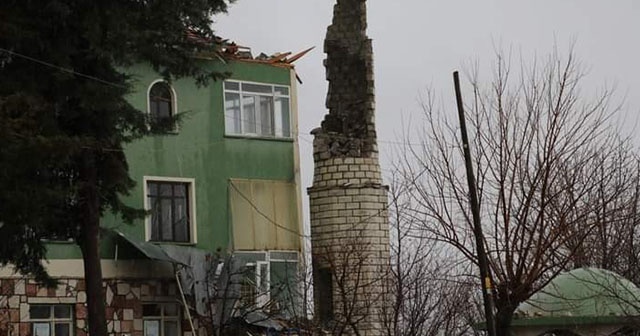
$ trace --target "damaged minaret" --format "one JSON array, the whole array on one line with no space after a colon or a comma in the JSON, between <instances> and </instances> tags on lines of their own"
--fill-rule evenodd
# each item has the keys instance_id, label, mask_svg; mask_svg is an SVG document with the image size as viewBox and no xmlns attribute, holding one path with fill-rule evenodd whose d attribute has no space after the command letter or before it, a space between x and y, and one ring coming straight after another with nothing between
<instances>
[{"instance_id":1,"label":"damaged minaret","mask_svg":"<svg viewBox=\"0 0 640 336\"><path fill-rule=\"evenodd\" d=\"M366 0L338 0L334 8L333 24L328 28L325 43L326 60L325 65L329 86L326 104L329 111L320 127L312 131L314 138L314 158L315 166L313 186L308 189L310 199L312 247L316 317L330 330L343 330L344 334L382 335L382 325L386 292L386 277L389 261L389 230L387 212L387 187L382 184L376 139L373 58L371 41L366 34Z\"/></svg>"}]
</instances>

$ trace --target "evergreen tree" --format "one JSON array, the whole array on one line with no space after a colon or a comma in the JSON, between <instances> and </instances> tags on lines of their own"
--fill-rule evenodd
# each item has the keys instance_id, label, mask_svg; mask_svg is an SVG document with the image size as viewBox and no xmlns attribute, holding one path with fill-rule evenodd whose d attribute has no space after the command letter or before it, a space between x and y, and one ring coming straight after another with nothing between
<instances>
[{"instance_id":1,"label":"evergreen tree","mask_svg":"<svg viewBox=\"0 0 640 336\"><path fill-rule=\"evenodd\" d=\"M194 55L217 51L211 26L213 14L226 11L228 0L49 0L5 0L0 2L0 265L14 264L16 270L49 284L54 283L47 274L41 260L46 257L46 245L42 240L53 236L73 238L81 249L84 261L90 336L107 336L99 252L100 217L107 212L115 213L128 223L145 215L145 211L127 206L120 200L135 185L129 175L123 146L159 128L148 126L149 121L145 114L129 104L125 98L132 88L132 81L125 71L128 65L145 62L169 80L190 76L201 84L220 75L203 71Z\"/></svg>"}]
</instances>

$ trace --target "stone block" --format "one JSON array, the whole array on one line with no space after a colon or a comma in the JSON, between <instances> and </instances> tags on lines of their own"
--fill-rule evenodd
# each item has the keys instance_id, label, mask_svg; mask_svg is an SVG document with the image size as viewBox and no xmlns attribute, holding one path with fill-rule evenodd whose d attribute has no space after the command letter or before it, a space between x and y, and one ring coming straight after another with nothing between
<instances>
[{"instance_id":1,"label":"stone block","mask_svg":"<svg viewBox=\"0 0 640 336\"><path fill-rule=\"evenodd\" d=\"M9 309L9 321L12 322L20 322L20 310L19 308L17 309Z\"/></svg>"},{"instance_id":2,"label":"stone block","mask_svg":"<svg viewBox=\"0 0 640 336\"><path fill-rule=\"evenodd\" d=\"M143 329L143 320L138 318L137 318L133 320L133 327L134 331L142 331Z\"/></svg>"},{"instance_id":3,"label":"stone block","mask_svg":"<svg viewBox=\"0 0 640 336\"><path fill-rule=\"evenodd\" d=\"M129 332L133 331L133 320L130 320L126 321L122 321L121 324L121 331L124 332Z\"/></svg>"},{"instance_id":4,"label":"stone block","mask_svg":"<svg viewBox=\"0 0 640 336\"><path fill-rule=\"evenodd\" d=\"M359 202L348 202L350 203L346 203L346 209L359 209L361 207Z\"/></svg>"},{"instance_id":5,"label":"stone block","mask_svg":"<svg viewBox=\"0 0 640 336\"><path fill-rule=\"evenodd\" d=\"M134 313L133 309L123 309L123 320L133 320L134 318Z\"/></svg>"},{"instance_id":6,"label":"stone block","mask_svg":"<svg viewBox=\"0 0 640 336\"><path fill-rule=\"evenodd\" d=\"M28 283L26 287L27 296L36 296L38 293L38 285L30 283Z\"/></svg>"},{"instance_id":7,"label":"stone block","mask_svg":"<svg viewBox=\"0 0 640 336\"><path fill-rule=\"evenodd\" d=\"M105 292L105 301L107 305L111 305L113 301L114 295L113 291L111 288L111 286L107 286Z\"/></svg>"},{"instance_id":8,"label":"stone block","mask_svg":"<svg viewBox=\"0 0 640 336\"><path fill-rule=\"evenodd\" d=\"M19 295L25 295L26 293L26 286L25 281L21 280L17 281L16 280L14 287L14 294Z\"/></svg>"},{"instance_id":9,"label":"stone block","mask_svg":"<svg viewBox=\"0 0 640 336\"><path fill-rule=\"evenodd\" d=\"M86 285L85 280L81 279L78 279L77 283L76 290L86 290Z\"/></svg>"},{"instance_id":10,"label":"stone block","mask_svg":"<svg viewBox=\"0 0 640 336\"><path fill-rule=\"evenodd\" d=\"M141 291L140 287L136 286L131 288L131 292L137 300L138 299L139 299L141 295Z\"/></svg>"},{"instance_id":11,"label":"stone block","mask_svg":"<svg viewBox=\"0 0 640 336\"><path fill-rule=\"evenodd\" d=\"M45 287L38 287L37 291L36 296L41 297L45 297L49 296L49 293L47 288Z\"/></svg>"},{"instance_id":12,"label":"stone block","mask_svg":"<svg viewBox=\"0 0 640 336\"><path fill-rule=\"evenodd\" d=\"M77 294L76 299L78 303L85 303L87 299L86 292L84 291L78 291Z\"/></svg>"},{"instance_id":13,"label":"stone block","mask_svg":"<svg viewBox=\"0 0 640 336\"><path fill-rule=\"evenodd\" d=\"M5 279L0 282L0 294L3 295L13 295L14 291L14 285L15 281L12 279Z\"/></svg>"},{"instance_id":14,"label":"stone block","mask_svg":"<svg viewBox=\"0 0 640 336\"><path fill-rule=\"evenodd\" d=\"M362 209L383 209L386 205L387 204L376 202L361 202L360 205Z\"/></svg>"},{"instance_id":15,"label":"stone block","mask_svg":"<svg viewBox=\"0 0 640 336\"><path fill-rule=\"evenodd\" d=\"M130 289L130 285L127 283L118 283L116 287L117 294L120 295L125 295L129 293Z\"/></svg>"},{"instance_id":16,"label":"stone block","mask_svg":"<svg viewBox=\"0 0 640 336\"><path fill-rule=\"evenodd\" d=\"M29 304L25 303L20 303L19 308L20 320L28 320L29 318Z\"/></svg>"},{"instance_id":17,"label":"stone block","mask_svg":"<svg viewBox=\"0 0 640 336\"><path fill-rule=\"evenodd\" d=\"M77 319L86 319L87 317L87 308L85 304L79 303L75 305L76 320Z\"/></svg>"},{"instance_id":18,"label":"stone block","mask_svg":"<svg viewBox=\"0 0 640 336\"><path fill-rule=\"evenodd\" d=\"M67 295L67 285L66 283L62 283L58 285L55 290L55 296L58 297L66 297Z\"/></svg>"},{"instance_id":19,"label":"stone block","mask_svg":"<svg viewBox=\"0 0 640 336\"><path fill-rule=\"evenodd\" d=\"M21 322L19 325L20 335L27 336L27 335L31 335L31 330L30 323Z\"/></svg>"},{"instance_id":20,"label":"stone block","mask_svg":"<svg viewBox=\"0 0 640 336\"><path fill-rule=\"evenodd\" d=\"M16 295L14 295L9 297L8 298L8 307L11 308L20 308L20 296Z\"/></svg>"}]
</instances>

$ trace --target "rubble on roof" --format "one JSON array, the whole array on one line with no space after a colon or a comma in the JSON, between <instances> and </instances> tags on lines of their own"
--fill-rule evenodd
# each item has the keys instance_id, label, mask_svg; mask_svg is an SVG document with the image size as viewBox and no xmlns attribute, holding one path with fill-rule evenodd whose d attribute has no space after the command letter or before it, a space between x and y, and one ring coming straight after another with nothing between
<instances>
[{"instance_id":1,"label":"rubble on roof","mask_svg":"<svg viewBox=\"0 0 640 336\"><path fill-rule=\"evenodd\" d=\"M293 67L293 63L315 48L316 47L312 47L292 55L292 52L277 53L270 55L263 53L261 53L254 58L250 48L238 45L233 42L226 44L222 44L222 54L225 59L229 59L252 62L269 64L276 66Z\"/></svg>"},{"instance_id":2,"label":"rubble on roof","mask_svg":"<svg viewBox=\"0 0 640 336\"><path fill-rule=\"evenodd\" d=\"M270 55L261 53L254 58L250 48L245 46L239 45L232 41L222 38L218 36L214 36L216 46L216 50L212 52L201 52L198 57L205 58L216 58L223 61L230 60L235 60L267 64L277 66L293 68L293 63L304 56L316 47L312 47L295 54L291 52L277 53ZM191 31L187 31L187 38L193 41L205 44L211 43L211 39L203 37L195 32Z\"/></svg>"}]
</instances>

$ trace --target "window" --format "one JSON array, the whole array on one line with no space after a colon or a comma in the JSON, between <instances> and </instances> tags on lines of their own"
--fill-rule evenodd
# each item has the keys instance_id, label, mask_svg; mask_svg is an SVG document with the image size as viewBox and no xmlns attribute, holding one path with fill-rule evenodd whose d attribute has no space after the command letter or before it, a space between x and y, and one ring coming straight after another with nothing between
<instances>
[{"instance_id":1,"label":"window","mask_svg":"<svg viewBox=\"0 0 640 336\"><path fill-rule=\"evenodd\" d=\"M225 127L227 135L238 135L268 137L291 138L290 106L289 87L285 86L229 81L225 81L224 85L225 97Z\"/></svg>"},{"instance_id":2,"label":"window","mask_svg":"<svg viewBox=\"0 0 640 336\"><path fill-rule=\"evenodd\" d=\"M72 306L68 305L31 305L29 308L29 316L32 327L32 336L71 336L73 328Z\"/></svg>"},{"instance_id":3,"label":"window","mask_svg":"<svg viewBox=\"0 0 640 336\"><path fill-rule=\"evenodd\" d=\"M194 191L193 180L189 179L171 179L163 178L163 180L146 180L146 186L147 208L150 212L148 227L148 239L152 241L163 242L171 242L186 243L195 242L194 227L194 202L193 204Z\"/></svg>"},{"instance_id":4,"label":"window","mask_svg":"<svg viewBox=\"0 0 640 336\"><path fill-rule=\"evenodd\" d=\"M179 306L175 303L154 303L152 304L143 304L143 322L144 336L177 336L180 334L179 315Z\"/></svg>"},{"instance_id":5,"label":"window","mask_svg":"<svg viewBox=\"0 0 640 336\"><path fill-rule=\"evenodd\" d=\"M243 271L243 280L240 287L240 309L257 308L267 308L273 310L279 310L279 313L285 314L292 311L291 304L296 304L296 300L298 272L298 253L294 251L247 252L235 252L235 257L242 261L244 266Z\"/></svg>"},{"instance_id":6,"label":"window","mask_svg":"<svg viewBox=\"0 0 640 336\"><path fill-rule=\"evenodd\" d=\"M153 83L149 90L149 112L151 119L151 123L153 127L167 127L171 128L173 125L173 119L175 112L174 110L175 106L175 99L173 90L167 82L162 81L158 81Z\"/></svg>"},{"instance_id":7,"label":"window","mask_svg":"<svg viewBox=\"0 0 640 336\"><path fill-rule=\"evenodd\" d=\"M269 301L269 264L263 261L259 261L254 263L247 263L242 284L240 289L241 305L242 308L251 307L265 307Z\"/></svg>"}]
</instances>

